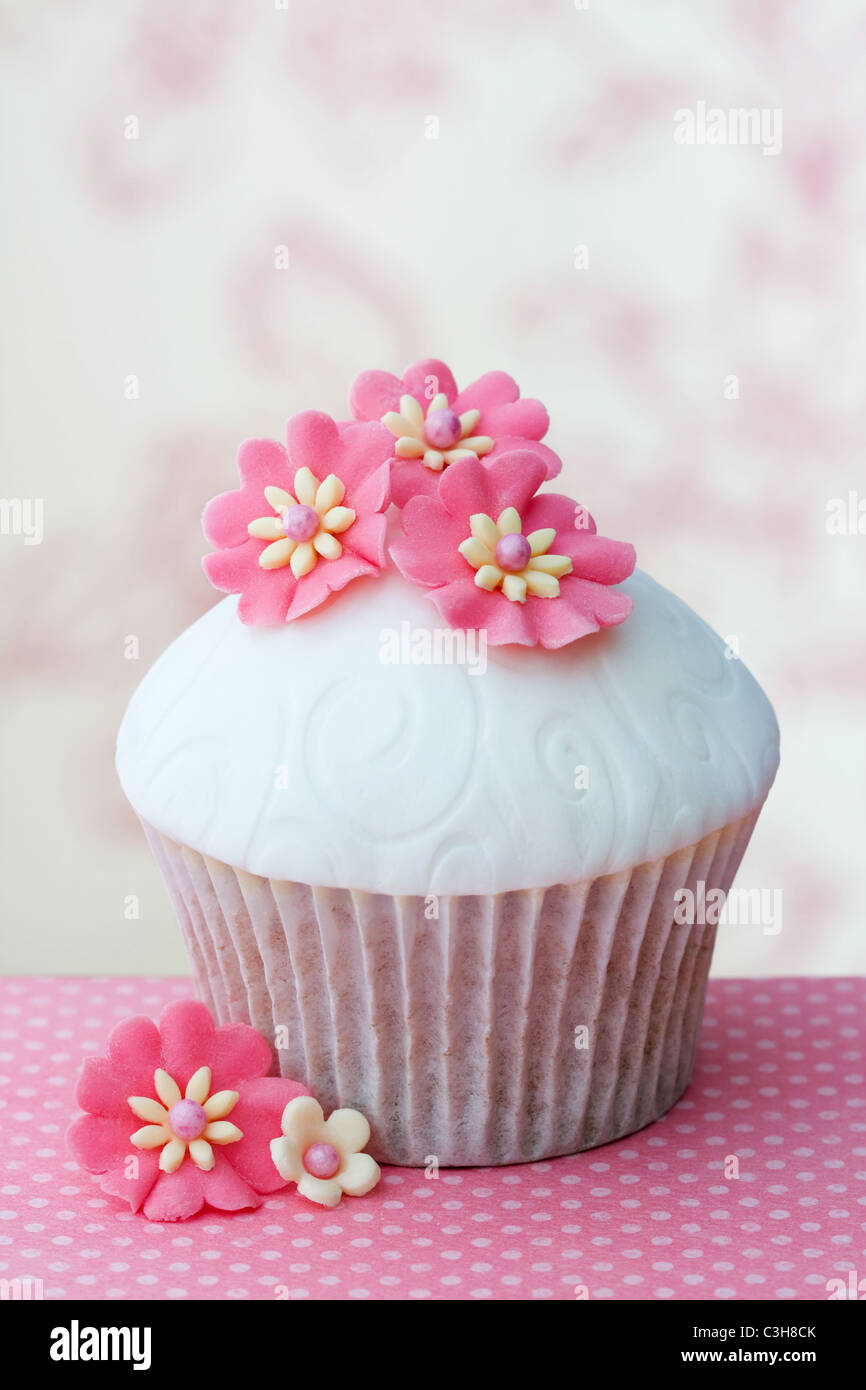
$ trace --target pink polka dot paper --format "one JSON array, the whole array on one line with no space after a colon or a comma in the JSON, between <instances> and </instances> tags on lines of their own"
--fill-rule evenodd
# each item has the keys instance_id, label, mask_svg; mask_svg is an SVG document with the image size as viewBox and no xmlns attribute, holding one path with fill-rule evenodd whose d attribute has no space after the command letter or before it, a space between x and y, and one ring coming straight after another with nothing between
<instances>
[{"instance_id":1,"label":"pink polka dot paper","mask_svg":"<svg viewBox=\"0 0 866 1390\"><path fill-rule=\"evenodd\" d=\"M576 1156L512 1168L441 1171L435 1180L420 1170L386 1168L376 1192L329 1210L313 1207L290 1189L273 1196L258 1211L230 1216L208 1211L178 1226L150 1223L101 1193L93 1178L75 1167L64 1147L64 1130L75 1111L72 1086L83 1054L99 1052L114 1023L135 1012L157 1016L165 1003L192 993L183 979L22 979L0 981L0 1278L39 1278L48 1299L528 1299L824 1300L828 1280L866 1275L866 1109L863 1045L866 979L711 981L695 1079L682 1101L661 1121L617 1143Z\"/></svg>"}]
</instances>

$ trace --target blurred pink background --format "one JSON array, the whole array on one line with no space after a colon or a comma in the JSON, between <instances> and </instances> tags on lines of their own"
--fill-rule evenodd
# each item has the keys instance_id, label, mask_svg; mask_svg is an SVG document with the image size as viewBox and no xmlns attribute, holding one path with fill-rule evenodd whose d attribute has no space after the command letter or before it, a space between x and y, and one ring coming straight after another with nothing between
<instances>
[{"instance_id":1,"label":"blurred pink background","mask_svg":"<svg viewBox=\"0 0 866 1390\"><path fill-rule=\"evenodd\" d=\"M829 532L827 503L866 488L863 464L866 174L863 6L847 0L616 3L533 0L197 3L80 0L52 6L2 3L2 180L7 191L2 276L2 496L44 502L43 543L2 534L3 968L24 971L185 971L185 960L166 895L113 772L113 737L129 694L164 646L216 599L200 571L199 511L209 496L233 484L235 445L247 435L281 435L287 415L312 406L344 417L349 382L366 365L398 370L419 356L441 355L464 383L491 367L508 370L551 411L549 442L566 459L564 483L603 520L602 531L635 541L639 564L696 608L740 653L775 703L783 735L783 767L738 878L740 886L783 889L783 930L722 929L714 967L718 974L853 973L866 969L864 671L866 534ZM783 148L676 144L675 111L698 105L781 111Z\"/></svg>"}]
</instances>

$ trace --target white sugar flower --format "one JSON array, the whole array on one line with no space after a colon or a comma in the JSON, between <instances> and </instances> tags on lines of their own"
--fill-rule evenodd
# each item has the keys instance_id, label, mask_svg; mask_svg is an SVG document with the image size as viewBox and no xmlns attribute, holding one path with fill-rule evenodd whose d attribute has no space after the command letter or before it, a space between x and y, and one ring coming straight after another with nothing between
<instances>
[{"instance_id":1,"label":"white sugar flower","mask_svg":"<svg viewBox=\"0 0 866 1390\"><path fill-rule=\"evenodd\" d=\"M326 1122L321 1106L312 1096L301 1096L287 1103L281 1119L282 1136L271 1141L271 1152L274 1163L284 1180L296 1182L299 1192L310 1200L327 1207L338 1206L344 1193L351 1196L365 1195L379 1182L380 1166L363 1149L370 1137L370 1127L365 1117L355 1110L347 1108L334 1110Z\"/></svg>"},{"instance_id":2,"label":"white sugar flower","mask_svg":"<svg viewBox=\"0 0 866 1390\"><path fill-rule=\"evenodd\" d=\"M345 495L345 486L335 474L328 475L321 483L307 466L294 474L294 496L278 486L267 486L263 494L275 513L249 522L248 532L251 537L272 542L260 553L258 563L263 569L277 569L289 564L297 580L311 572L320 558L335 560L342 555L342 544L336 537L347 530L357 520L354 509L340 505Z\"/></svg>"},{"instance_id":3,"label":"white sugar flower","mask_svg":"<svg viewBox=\"0 0 866 1390\"><path fill-rule=\"evenodd\" d=\"M224 1146L243 1138L242 1130L225 1118L238 1102L238 1092L225 1090L210 1095L211 1069L203 1065L189 1079L184 1095L175 1081L162 1068L154 1072L154 1087L159 1100L140 1096L128 1097L128 1103L135 1116L149 1122L130 1136L132 1144L141 1149L162 1148L159 1165L162 1171L173 1174L188 1155L201 1171L212 1171L215 1161L212 1145Z\"/></svg>"},{"instance_id":4,"label":"white sugar flower","mask_svg":"<svg viewBox=\"0 0 866 1390\"><path fill-rule=\"evenodd\" d=\"M426 413L416 398L407 394L400 398L400 412L388 412L382 418L382 422L396 437L395 453L398 457L420 459L430 470L439 471L460 457L482 457L494 448L492 437L472 434L480 418L480 410L473 409L458 415L450 408L446 394L440 393L431 399Z\"/></svg>"},{"instance_id":5,"label":"white sugar flower","mask_svg":"<svg viewBox=\"0 0 866 1390\"><path fill-rule=\"evenodd\" d=\"M556 536L555 528L542 528L524 537L520 515L514 507L507 507L495 521L483 512L470 516L471 536L459 545L460 553L476 571L475 585L490 592L500 587L508 600L524 603L528 595L545 598L557 597L560 593L559 578L572 572L573 564L568 556L547 553Z\"/></svg>"}]
</instances>

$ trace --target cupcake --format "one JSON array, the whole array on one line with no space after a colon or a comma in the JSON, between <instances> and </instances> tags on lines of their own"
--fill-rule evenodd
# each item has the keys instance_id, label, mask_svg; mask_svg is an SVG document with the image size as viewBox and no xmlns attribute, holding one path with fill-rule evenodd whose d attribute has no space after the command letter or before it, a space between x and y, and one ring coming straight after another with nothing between
<instances>
[{"instance_id":1,"label":"cupcake","mask_svg":"<svg viewBox=\"0 0 866 1390\"><path fill-rule=\"evenodd\" d=\"M352 387L349 423L308 411L288 421L287 444L251 440L239 450L240 489L214 498L204 513L207 576L228 595L169 646L134 693L118 736L118 773L162 870L183 931L199 994L219 1022L249 1022L273 1042L275 1071L304 1082L328 1109L354 1107L370 1120L374 1158L403 1165L488 1165L537 1160L596 1146L637 1130L666 1112L690 1082L716 928L714 912L681 913L677 905L727 893L779 763L774 711L751 675L692 610L638 569L631 545L599 536L589 511L550 486L560 461L542 441L548 416L503 373L489 373L460 394L445 364L425 361L399 377L367 372Z\"/></svg>"}]
</instances>

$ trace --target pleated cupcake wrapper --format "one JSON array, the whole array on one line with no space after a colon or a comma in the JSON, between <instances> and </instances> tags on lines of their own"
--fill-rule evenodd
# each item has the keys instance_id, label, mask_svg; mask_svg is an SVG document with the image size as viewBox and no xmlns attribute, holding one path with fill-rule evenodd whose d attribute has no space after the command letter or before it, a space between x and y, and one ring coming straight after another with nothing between
<instances>
[{"instance_id":1,"label":"pleated cupcake wrapper","mask_svg":"<svg viewBox=\"0 0 866 1390\"><path fill-rule=\"evenodd\" d=\"M579 884L489 896L393 897L260 878L199 854L144 826L182 925L198 991L219 1022L248 1021L272 1041L281 1074L305 1081L326 1110L349 1105L364 1112L373 1128L369 1151L381 1161L405 1165L488 1165L536 1160L593 1147L635 1131L664 1113L681 1095L691 1077L716 926L674 923L675 891L704 884L727 892L757 819L758 810L673 855Z\"/></svg>"}]
</instances>

